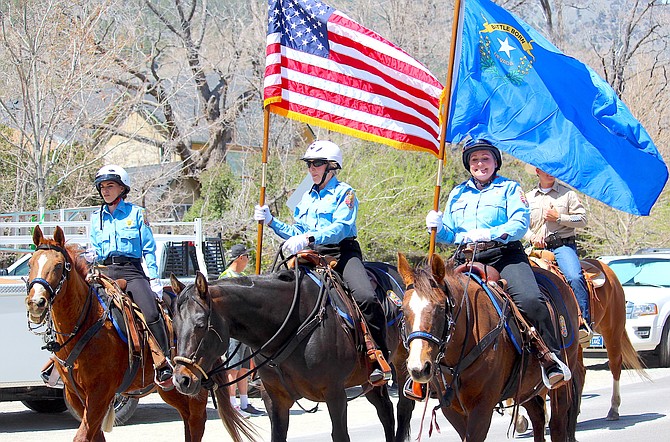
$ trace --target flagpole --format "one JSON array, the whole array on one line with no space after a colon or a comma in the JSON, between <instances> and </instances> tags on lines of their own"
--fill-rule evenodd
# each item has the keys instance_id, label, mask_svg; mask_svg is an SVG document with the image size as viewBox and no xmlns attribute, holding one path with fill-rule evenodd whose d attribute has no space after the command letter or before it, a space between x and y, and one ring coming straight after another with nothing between
<instances>
[{"instance_id":1,"label":"flagpole","mask_svg":"<svg viewBox=\"0 0 670 442\"><path fill-rule=\"evenodd\" d=\"M450 53L444 98L440 110L442 123L441 127L439 153L438 156L438 166L436 183L434 191L433 210L439 211L439 203L443 170L445 158L445 145L446 131L449 115L449 108L451 100L452 84L456 46L459 28L460 18L461 0L455 0L452 30L452 36L450 46ZM431 228L428 258L430 259L434 253L436 240L437 228Z\"/></svg>"},{"instance_id":2,"label":"flagpole","mask_svg":"<svg viewBox=\"0 0 670 442\"><path fill-rule=\"evenodd\" d=\"M264 125L262 155L262 172L259 205L262 206L265 204L266 183L266 175L268 155L269 123L270 125L270 113L267 105L264 109ZM264 225L263 221L259 221L258 224L257 245L256 252L256 265L255 271L258 276L261 271L262 244Z\"/></svg>"}]
</instances>

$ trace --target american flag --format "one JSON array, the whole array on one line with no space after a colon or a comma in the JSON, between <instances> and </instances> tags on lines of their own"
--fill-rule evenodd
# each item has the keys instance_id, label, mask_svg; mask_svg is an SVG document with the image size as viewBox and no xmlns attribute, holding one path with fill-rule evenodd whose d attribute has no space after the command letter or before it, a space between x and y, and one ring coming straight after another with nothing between
<instances>
[{"instance_id":1,"label":"american flag","mask_svg":"<svg viewBox=\"0 0 670 442\"><path fill-rule=\"evenodd\" d=\"M341 12L318 0L268 0L268 27L264 89L264 104L272 112L339 132L406 150L428 151L437 155L439 148L439 102L443 87L429 70L402 50L377 34L361 26Z\"/></svg>"}]
</instances>

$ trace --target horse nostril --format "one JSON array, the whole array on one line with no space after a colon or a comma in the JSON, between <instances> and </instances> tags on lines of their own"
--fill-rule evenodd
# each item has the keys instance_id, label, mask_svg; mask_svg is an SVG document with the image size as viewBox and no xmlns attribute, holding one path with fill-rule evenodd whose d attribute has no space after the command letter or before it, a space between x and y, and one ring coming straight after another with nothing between
<instances>
[{"instance_id":1,"label":"horse nostril","mask_svg":"<svg viewBox=\"0 0 670 442\"><path fill-rule=\"evenodd\" d=\"M422 375L429 378L432 372L432 363L429 361L427 361L424 365L423 369L422 370Z\"/></svg>"},{"instance_id":2,"label":"horse nostril","mask_svg":"<svg viewBox=\"0 0 670 442\"><path fill-rule=\"evenodd\" d=\"M42 297L40 297L36 304L38 308L42 308L46 306L46 299Z\"/></svg>"}]
</instances>

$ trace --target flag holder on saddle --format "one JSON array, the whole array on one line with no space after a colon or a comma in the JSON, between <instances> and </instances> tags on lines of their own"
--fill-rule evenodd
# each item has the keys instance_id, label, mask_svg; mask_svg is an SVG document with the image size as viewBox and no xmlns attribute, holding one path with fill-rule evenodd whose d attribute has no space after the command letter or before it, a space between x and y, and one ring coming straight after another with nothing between
<instances>
[{"instance_id":1,"label":"flag holder on saddle","mask_svg":"<svg viewBox=\"0 0 670 442\"><path fill-rule=\"evenodd\" d=\"M329 284L338 297L346 307L351 316L359 343L361 335L367 358L368 372L372 374L374 363L378 365L383 374L382 378L377 380L369 379L370 384L374 386L383 386L392 378L392 369L371 335L364 317L358 305L351 295L340 275L332 269L338 264L334 258L322 255L311 249L303 249L287 259L287 266L292 269L296 264L309 268L313 268L319 274L323 276L323 282Z\"/></svg>"}]
</instances>

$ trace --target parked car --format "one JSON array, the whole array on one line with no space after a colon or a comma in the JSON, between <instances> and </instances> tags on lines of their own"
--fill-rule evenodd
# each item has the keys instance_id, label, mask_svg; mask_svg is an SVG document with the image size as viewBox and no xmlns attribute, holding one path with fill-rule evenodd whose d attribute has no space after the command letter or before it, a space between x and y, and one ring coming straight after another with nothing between
<instances>
[{"instance_id":1,"label":"parked car","mask_svg":"<svg viewBox=\"0 0 670 442\"><path fill-rule=\"evenodd\" d=\"M616 274L624 288L626 301L626 330L635 349L639 352L654 352L658 355L660 366L670 368L670 249L643 249L632 255L620 256L608 256L600 258L609 265Z\"/></svg>"}]
</instances>

